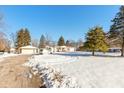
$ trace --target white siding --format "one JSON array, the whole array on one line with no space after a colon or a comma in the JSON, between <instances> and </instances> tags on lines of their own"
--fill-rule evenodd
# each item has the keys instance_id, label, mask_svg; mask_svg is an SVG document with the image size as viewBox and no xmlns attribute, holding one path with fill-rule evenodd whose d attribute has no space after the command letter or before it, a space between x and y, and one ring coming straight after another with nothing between
<instances>
[{"instance_id":1,"label":"white siding","mask_svg":"<svg viewBox=\"0 0 124 93\"><path fill-rule=\"evenodd\" d=\"M37 53L37 49L22 49L21 52L23 54L36 54Z\"/></svg>"}]
</instances>

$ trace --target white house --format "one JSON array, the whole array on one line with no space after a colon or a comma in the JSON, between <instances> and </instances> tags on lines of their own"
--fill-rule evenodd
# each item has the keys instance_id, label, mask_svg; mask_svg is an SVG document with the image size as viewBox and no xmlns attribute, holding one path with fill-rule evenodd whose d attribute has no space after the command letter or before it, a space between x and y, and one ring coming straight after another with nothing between
<instances>
[{"instance_id":1,"label":"white house","mask_svg":"<svg viewBox=\"0 0 124 93\"><path fill-rule=\"evenodd\" d=\"M57 46L53 47L47 46L44 48L40 48L40 49L36 47L34 47L30 45L28 46L20 47L18 51L18 53L23 54L50 54L54 52L74 52L75 50L75 48L74 47L62 46Z\"/></svg>"},{"instance_id":2,"label":"white house","mask_svg":"<svg viewBox=\"0 0 124 93\"><path fill-rule=\"evenodd\" d=\"M10 48L10 53L16 53L16 49L14 48Z\"/></svg>"},{"instance_id":3,"label":"white house","mask_svg":"<svg viewBox=\"0 0 124 93\"><path fill-rule=\"evenodd\" d=\"M67 47L67 52L73 52L77 49L76 48L72 47Z\"/></svg>"},{"instance_id":4,"label":"white house","mask_svg":"<svg viewBox=\"0 0 124 93\"><path fill-rule=\"evenodd\" d=\"M121 48L119 47L113 47L109 48L108 52L121 52Z\"/></svg>"},{"instance_id":5,"label":"white house","mask_svg":"<svg viewBox=\"0 0 124 93\"><path fill-rule=\"evenodd\" d=\"M39 50L39 54L50 54L50 50L49 50L45 48L40 48Z\"/></svg>"},{"instance_id":6,"label":"white house","mask_svg":"<svg viewBox=\"0 0 124 93\"><path fill-rule=\"evenodd\" d=\"M74 47L66 46L57 46L53 48L54 52L74 52L75 50L75 48Z\"/></svg>"},{"instance_id":7,"label":"white house","mask_svg":"<svg viewBox=\"0 0 124 93\"><path fill-rule=\"evenodd\" d=\"M20 47L19 49L19 53L24 54L38 54L39 53L39 49L36 47L34 47L30 45L28 46Z\"/></svg>"},{"instance_id":8,"label":"white house","mask_svg":"<svg viewBox=\"0 0 124 93\"><path fill-rule=\"evenodd\" d=\"M44 47L46 48L39 48L39 54L48 54L53 53L53 47L47 46Z\"/></svg>"},{"instance_id":9,"label":"white house","mask_svg":"<svg viewBox=\"0 0 124 93\"><path fill-rule=\"evenodd\" d=\"M57 47L57 52L66 52L67 51L67 47L65 46L57 46L56 49Z\"/></svg>"},{"instance_id":10,"label":"white house","mask_svg":"<svg viewBox=\"0 0 124 93\"><path fill-rule=\"evenodd\" d=\"M50 54L56 52L74 52L75 50L75 48L74 47L66 46L55 46L53 47L47 46L44 48L40 48L39 51L40 54Z\"/></svg>"}]
</instances>

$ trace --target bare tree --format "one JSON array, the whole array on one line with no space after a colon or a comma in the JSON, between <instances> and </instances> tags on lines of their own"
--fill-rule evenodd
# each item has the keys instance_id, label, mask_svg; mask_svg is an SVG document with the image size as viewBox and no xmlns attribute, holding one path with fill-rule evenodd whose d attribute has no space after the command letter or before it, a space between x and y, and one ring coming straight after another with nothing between
<instances>
[{"instance_id":1,"label":"bare tree","mask_svg":"<svg viewBox=\"0 0 124 93\"><path fill-rule=\"evenodd\" d=\"M37 39L32 39L31 42L32 46L38 47L39 45L39 40Z\"/></svg>"},{"instance_id":2,"label":"bare tree","mask_svg":"<svg viewBox=\"0 0 124 93\"><path fill-rule=\"evenodd\" d=\"M16 34L15 33L11 33L10 35L11 43L11 47L14 47L15 49L16 45Z\"/></svg>"},{"instance_id":3,"label":"bare tree","mask_svg":"<svg viewBox=\"0 0 124 93\"><path fill-rule=\"evenodd\" d=\"M7 51L11 50L10 49L10 42L7 38L5 34L6 33L0 32L0 51L4 51L2 52Z\"/></svg>"},{"instance_id":4,"label":"bare tree","mask_svg":"<svg viewBox=\"0 0 124 93\"><path fill-rule=\"evenodd\" d=\"M45 35L46 41L46 45L51 46L52 40L51 36L50 35L46 33Z\"/></svg>"},{"instance_id":5,"label":"bare tree","mask_svg":"<svg viewBox=\"0 0 124 93\"><path fill-rule=\"evenodd\" d=\"M3 20L3 15L4 14L0 13L0 31L2 31L4 27L5 24Z\"/></svg>"},{"instance_id":6,"label":"bare tree","mask_svg":"<svg viewBox=\"0 0 124 93\"><path fill-rule=\"evenodd\" d=\"M5 49L5 44L4 46L5 41L4 43L5 38L5 34L2 32L0 32L0 51L4 51Z\"/></svg>"},{"instance_id":7,"label":"bare tree","mask_svg":"<svg viewBox=\"0 0 124 93\"><path fill-rule=\"evenodd\" d=\"M81 38L77 41L77 45L78 47L83 46L83 40Z\"/></svg>"},{"instance_id":8,"label":"bare tree","mask_svg":"<svg viewBox=\"0 0 124 93\"><path fill-rule=\"evenodd\" d=\"M5 39L5 50L6 52L10 52L11 47L10 44L11 46L11 41L7 39Z\"/></svg>"},{"instance_id":9,"label":"bare tree","mask_svg":"<svg viewBox=\"0 0 124 93\"><path fill-rule=\"evenodd\" d=\"M1 13L0 14L0 51L4 51L2 52L7 51L11 50L10 49L10 42L7 37L8 36L4 33L5 31L5 24L3 19L4 15ZM4 32L3 33L3 31L4 31Z\"/></svg>"}]
</instances>

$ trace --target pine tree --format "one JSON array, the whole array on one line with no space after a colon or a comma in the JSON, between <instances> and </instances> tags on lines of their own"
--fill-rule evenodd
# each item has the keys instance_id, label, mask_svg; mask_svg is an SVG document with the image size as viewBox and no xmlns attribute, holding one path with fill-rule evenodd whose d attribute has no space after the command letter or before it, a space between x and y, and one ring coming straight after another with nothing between
<instances>
[{"instance_id":1,"label":"pine tree","mask_svg":"<svg viewBox=\"0 0 124 93\"><path fill-rule=\"evenodd\" d=\"M58 41L58 46L64 46L65 44L65 42L63 36L61 36Z\"/></svg>"},{"instance_id":2,"label":"pine tree","mask_svg":"<svg viewBox=\"0 0 124 93\"><path fill-rule=\"evenodd\" d=\"M46 46L46 39L44 35L41 35L39 46L39 48L45 48Z\"/></svg>"},{"instance_id":3,"label":"pine tree","mask_svg":"<svg viewBox=\"0 0 124 93\"><path fill-rule=\"evenodd\" d=\"M65 45L68 46L70 46L70 42L71 41L67 40Z\"/></svg>"},{"instance_id":4,"label":"pine tree","mask_svg":"<svg viewBox=\"0 0 124 93\"><path fill-rule=\"evenodd\" d=\"M17 38L16 43L16 47L17 49L21 47L26 46L31 44L31 37L29 31L26 29L20 29L17 33L16 40Z\"/></svg>"},{"instance_id":5,"label":"pine tree","mask_svg":"<svg viewBox=\"0 0 124 93\"><path fill-rule=\"evenodd\" d=\"M110 28L109 34L109 38L114 39L114 41L112 42L119 43L121 47L121 56L124 56L124 6L122 6L121 5L120 10L116 15L114 19L112 21L113 23Z\"/></svg>"},{"instance_id":6,"label":"pine tree","mask_svg":"<svg viewBox=\"0 0 124 93\"><path fill-rule=\"evenodd\" d=\"M18 49L23 46L23 42L22 44L23 41L23 39L22 35L23 37L22 33L22 29L21 29L17 32L16 45L17 50Z\"/></svg>"},{"instance_id":7,"label":"pine tree","mask_svg":"<svg viewBox=\"0 0 124 93\"><path fill-rule=\"evenodd\" d=\"M94 52L96 51L100 51L105 52L108 50L108 46L105 40L105 35L101 27L96 27L91 29L90 29L86 36L86 42L84 43L84 47L88 50L92 51L92 55L94 56Z\"/></svg>"},{"instance_id":8,"label":"pine tree","mask_svg":"<svg viewBox=\"0 0 124 93\"><path fill-rule=\"evenodd\" d=\"M30 45L31 44L31 40L30 33L27 28L26 28L24 32L24 46Z\"/></svg>"}]
</instances>

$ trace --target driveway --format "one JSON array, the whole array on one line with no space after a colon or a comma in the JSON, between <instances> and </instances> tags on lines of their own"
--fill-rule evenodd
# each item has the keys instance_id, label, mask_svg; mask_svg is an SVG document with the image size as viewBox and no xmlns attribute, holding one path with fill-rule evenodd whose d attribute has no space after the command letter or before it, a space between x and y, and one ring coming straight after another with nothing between
<instances>
[{"instance_id":1,"label":"driveway","mask_svg":"<svg viewBox=\"0 0 124 93\"><path fill-rule=\"evenodd\" d=\"M5 60L1 61L0 64L0 87L3 88L37 88L41 87L41 80L38 75L35 75L35 77L32 73L31 75L31 69L27 67L22 66L22 64L24 64L27 60L28 62L28 58L32 56L30 55L20 55L18 56L6 57Z\"/></svg>"}]
</instances>

